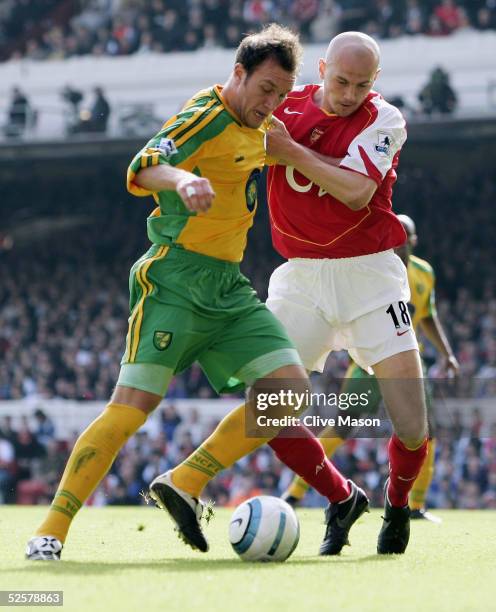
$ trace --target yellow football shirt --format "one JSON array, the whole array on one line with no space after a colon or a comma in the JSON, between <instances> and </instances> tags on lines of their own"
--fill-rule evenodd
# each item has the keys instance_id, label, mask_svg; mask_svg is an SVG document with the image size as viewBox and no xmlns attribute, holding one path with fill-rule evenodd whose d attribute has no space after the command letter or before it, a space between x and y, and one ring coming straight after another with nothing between
<instances>
[{"instance_id":1,"label":"yellow football shirt","mask_svg":"<svg viewBox=\"0 0 496 612\"><path fill-rule=\"evenodd\" d=\"M158 206L148 220L148 235L152 243L169 245L176 244L189 250L224 260L236 262L241 261L246 244L248 231L252 225L256 208L258 180L265 162L264 138L268 122L256 129L243 126L222 97L222 87L217 86L200 92L187 102L181 111L164 124L162 129L135 157L129 167L127 175L127 188L133 194L139 196L153 195ZM153 193L138 186L133 180L140 169L158 164L170 164L209 179L216 195L210 209L204 213L189 212L175 190Z\"/></svg>"}]
</instances>

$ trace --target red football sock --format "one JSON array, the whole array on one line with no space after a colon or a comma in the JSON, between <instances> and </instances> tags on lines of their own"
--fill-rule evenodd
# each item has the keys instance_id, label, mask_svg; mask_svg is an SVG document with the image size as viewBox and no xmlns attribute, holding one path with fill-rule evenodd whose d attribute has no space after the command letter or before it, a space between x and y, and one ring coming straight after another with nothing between
<instances>
[{"instance_id":1,"label":"red football sock","mask_svg":"<svg viewBox=\"0 0 496 612\"><path fill-rule=\"evenodd\" d=\"M273 449L278 458L332 503L337 503L344 500L350 496L351 492L348 482L344 477L326 457L325 452L319 440L302 424L291 428L292 434L299 437L283 438L284 432L282 432L275 438L269 442L269 446Z\"/></svg>"},{"instance_id":2,"label":"red football sock","mask_svg":"<svg viewBox=\"0 0 496 612\"><path fill-rule=\"evenodd\" d=\"M394 433L388 445L389 457L389 478L388 495L391 505L397 507L404 507L408 502L408 495L419 473L428 451L427 438L420 447L414 450L408 449Z\"/></svg>"}]
</instances>

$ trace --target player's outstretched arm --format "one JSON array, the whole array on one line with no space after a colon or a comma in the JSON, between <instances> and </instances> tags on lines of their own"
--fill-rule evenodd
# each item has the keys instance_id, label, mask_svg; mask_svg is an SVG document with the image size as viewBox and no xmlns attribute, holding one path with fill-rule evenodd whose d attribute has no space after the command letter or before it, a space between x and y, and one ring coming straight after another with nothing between
<instances>
[{"instance_id":1,"label":"player's outstretched arm","mask_svg":"<svg viewBox=\"0 0 496 612\"><path fill-rule=\"evenodd\" d=\"M157 192L167 190L172 190L176 191L183 201L188 210L195 212L205 212L211 207L215 194L208 179L199 177L192 173L176 167L170 166L166 164L161 164L139 170L133 181L136 185L153 192Z\"/></svg>"},{"instance_id":2,"label":"player's outstretched arm","mask_svg":"<svg viewBox=\"0 0 496 612\"><path fill-rule=\"evenodd\" d=\"M422 330L427 338L434 346L440 355L444 358L446 371L455 375L457 375L459 371L459 364L448 340L437 314L433 314L421 319L420 324Z\"/></svg>"},{"instance_id":3,"label":"player's outstretched arm","mask_svg":"<svg viewBox=\"0 0 496 612\"><path fill-rule=\"evenodd\" d=\"M282 122L274 118L271 128L267 133L266 145L268 154L286 165L294 166L300 172L348 207L353 210L359 210L367 206L377 187L375 181L359 173L340 168L315 156L313 152L293 140Z\"/></svg>"}]
</instances>

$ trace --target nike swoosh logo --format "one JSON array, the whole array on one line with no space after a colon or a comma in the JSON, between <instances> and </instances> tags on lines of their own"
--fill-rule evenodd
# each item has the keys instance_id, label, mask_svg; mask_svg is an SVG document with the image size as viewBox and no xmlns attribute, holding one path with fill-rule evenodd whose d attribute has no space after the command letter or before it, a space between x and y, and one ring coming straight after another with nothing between
<instances>
[{"instance_id":1,"label":"nike swoosh logo","mask_svg":"<svg viewBox=\"0 0 496 612\"><path fill-rule=\"evenodd\" d=\"M231 522L231 524L236 524L237 522L240 526L242 523L243 519L239 518Z\"/></svg>"},{"instance_id":2,"label":"nike swoosh logo","mask_svg":"<svg viewBox=\"0 0 496 612\"><path fill-rule=\"evenodd\" d=\"M409 329L407 330L406 330L400 333L401 332L397 332L397 336L401 336L409 332L411 330Z\"/></svg>"},{"instance_id":3,"label":"nike swoosh logo","mask_svg":"<svg viewBox=\"0 0 496 612\"><path fill-rule=\"evenodd\" d=\"M292 114L304 114L301 112L288 110L290 109L286 108L288 107L284 108L284 113L287 114L291 115Z\"/></svg>"}]
</instances>

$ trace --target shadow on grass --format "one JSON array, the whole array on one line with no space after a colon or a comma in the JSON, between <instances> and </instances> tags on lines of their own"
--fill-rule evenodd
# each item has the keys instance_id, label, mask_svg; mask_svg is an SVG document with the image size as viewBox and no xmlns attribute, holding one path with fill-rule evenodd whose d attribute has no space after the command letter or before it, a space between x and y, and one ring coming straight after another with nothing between
<instances>
[{"instance_id":1,"label":"shadow on grass","mask_svg":"<svg viewBox=\"0 0 496 612\"><path fill-rule=\"evenodd\" d=\"M44 573L54 575L72 574L77 575L96 575L140 569L164 571L169 573L194 572L209 572L227 570L244 571L248 568L257 571L271 571L280 567L322 565L326 563L332 566L342 564L357 564L383 562L395 560L397 556L369 555L361 558L321 557L312 557L300 558L289 561L285 564L281 563L247 563L237 559L177 558L139 562L122 563L108 562L99 562L93 563L73 561L63 561L59 563L32 563L20 570L27 573Z\"/></svg>"}]
</instances>

